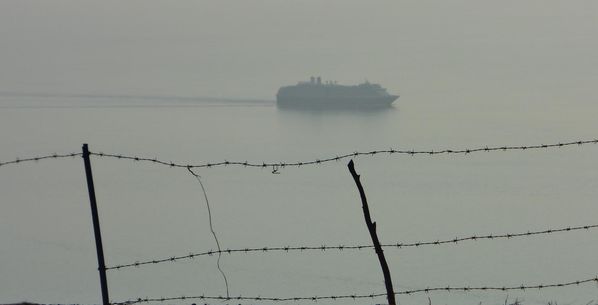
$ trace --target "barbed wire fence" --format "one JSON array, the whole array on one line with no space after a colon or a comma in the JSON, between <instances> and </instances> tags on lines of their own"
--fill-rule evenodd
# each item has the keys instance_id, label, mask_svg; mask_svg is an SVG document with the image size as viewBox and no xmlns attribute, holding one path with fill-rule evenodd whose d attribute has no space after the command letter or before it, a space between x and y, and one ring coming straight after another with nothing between
<instances>
[{"instance_id":1,"label":"barbed wire fence","mask_svg":"<svg viewBox=\"0 0 598 305\"><path fill-rule=\"evenodd\" d=\"M208 168L224 166L237 166L255 168L274 168L297 167L315 165L321 165L326 163L335 162L350 158L370 156L395 155L409 155L413 156L420 155L452 155L450 154L464 155L481 152L541 150L540 149L558 148L572 146L578 146L590 144L598 144L598 139L584 140L570 141L548 144L497 146L488 146L472 148L428 150L404 150L391 148L378 150L364 151L360 151L312 160L305 161L277 162L273 161L265 162L231 161L208 162L197 164L174 162L161 160L157 158L150 158L120 154L116 154L90 151L90 155L97 157L101 157L135 161L152 163L165 166L183 168ZM81 156L83 153L77 153L57 154L56 153L37 157L17 158L14 160L0 162L0 166L52 159Z\"/></svg>"},{"instance_id":2,"label":"barbed wire fence","mask_svg":"<svg viewBox=\"0 0 598 305\"><path fill-rule=\"evenodd\" d=\"M202 300L225 301L259 301L282 302L316 301L325 300L333 301L344 300L372 299L386 296L386 293L373 293L369 294L356 294L334 295L322 296L300 297L246 297L242 296L232 297L202 295L192 296L161 297L159 298L140 298L133 300L111 303L117 305L156 302L164 302L178 300ZM396 292L395 295L400 295L427 294L435 292L449 292L498 291L512 291L539 290L553 288L584 285L583 284L598 283L598 276L592 278L588 278L566 282L547 284L525 284L514 286L485 286L475 287L471 286L461 287L450 287L452 286L415 289Z\"/></svg>"},{"instance_id":3,"label":"barbed wire fence","mask_svg":"<svg viewBox=\"0 0 598 305\"><path fill-rule=\"evenodd\" d=\"M192 169L208 168L224 166L237 166L247 168L272 168L272 173L277 174L278 170L287 167L296 167L318 165L359 157L393 155L408 155L412 156L421 155L466 155L480 152L536 150L593 144L598 144L598 139L561 142L550 144L511 146L488 146L465 149L417 150L386 149L348 153L331 157L307 161L283 162L267 162L229 161L211 162L195 164L163 161L159 159L117 154L110 154L99 152L89 152L88 156L116 159L156 164L173 168L185 168L198 180L202 188L209 211L210 207L205 190L199 175ZM134 262L100 268L103 272L177 261L205 256L240 253L241 254L278 252L282 253L312 251L338 251L372 249L375 245L295 246L272 246L248 248L226 249L221 249L210 218L210 229L213 234L217 244L217 250L212 250L162 258ZM218 260L218 267L224 279L226 286L226 296L211 296L207 295L183 296L152 298L139 298L118 302L104 302L104 305L111 304L117 305L156 302L195 300L208 301L259 301L282 302L312 301L327 300L331 301L351 299L372 299L386 296L386 293L357 294L344 294L322 296L276 297L251 297L243 296L231 297L228 290L228 282ZM457 237L449 239L415 242L399 242L391 244L381 244L385 248L399 248L435 246L473 241L520 238L570 232L585 231L598 228L598 224L513 233L471 235L467 237ZM566 287L594 283L598 284L598 276L595 277L547 284L524 284L517 286L503 286L439 287L414 289L395 292L396 295L427 294L440 291L448 292L495 291L527 290ZM85 153L66 153L60 154L54 153L35 157L19 158L9 161L0 162L0 167L41 161L43 160L85 157Z\"/></svg>"},{"instance_id":4,"label":"barbed wire fence","mask_svg":"<svg viewBox=\"0 0 598 305\"><path fill-rule=\"evenodd\" d=\"M83 155L81 154L83 153L72 153L60 154L52 153L54 154L49 154L47 155L34 157L20 158L16 158L15 160L9 161L0 162L0 166L4 166L14 164L20 164L32 162L36 162L49 159L57 159L72 158Z\"/></svg>"},{"instance_id":5,"label":"barbed wire fence","mask_svg":"<svg viewBox=\"0 0 598 305\"><path fill-rule=\"evenodd\" d=\"M374 249L373 245L365 245L343 245L329 246L325 245L315 246L290 246L243 248L219 250L211 250L200 252L190 253L186 255L173 256L140 261L106 267L106 270L119 270L134 267L140 267L146 265L175 262L197 258L197 257L218 255L223 254L236 254L267 253L276 252L283 253L296 252L319 251L350 251L368 249ZM389 244L380 244L384 248L393 248L397 249L406 248L432 246L437 246L449 244L457 244L469 241L476 241L500 239L507 239L527 237L531 237L537 235L544 235L567 232L572 232L584 230L597 229L598 224L594 225L588 225L544 230L540 231L531 231L515 233L498 234L474 235L466 237L457 237L450 239L414 242L400 242Z\"/></svg>"}]
</instances>

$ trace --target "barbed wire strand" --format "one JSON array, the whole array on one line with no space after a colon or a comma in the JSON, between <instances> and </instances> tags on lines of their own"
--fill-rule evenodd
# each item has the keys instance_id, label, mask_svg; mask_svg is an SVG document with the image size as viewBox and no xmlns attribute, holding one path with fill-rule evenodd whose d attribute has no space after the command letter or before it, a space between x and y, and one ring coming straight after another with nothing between
<instances>
[{"instance_id":1,"label":"barbed wire strand","mask_svg":"<svg viewBox=\"0 0 598 305\"><path fill-rule=\"evenodd\" d=\"M344 245L330 246L322 245L320 246L295 246L273 247L266 247L218 250L211 250L203 252L191 253L187 255L178 256L174 256L167 258L149 260L107 267L106 270L117 270L134 267L140 267L145 265L179 261L204 256L208 256L225 254L258 252L263 253L267 252L316 251L336 250L340 251L349 250L357 250L373 248L373 245ZM507 239L552 234L562 232L570 232L594 229L598 228L598 224L593 225L588 225L538 231L530 231L519 233L496 234L482 235L474 235L467 237L457 237L450 239L430 241L403 243L382 244L382 248L401 248L431 246L447 244L456 244L466 241L475 241L501 239Z\"/></svg>"},{"instance_id":2,"label":"barbed wire strand","mask_svg":"<svg viewBox=\"0 0 598 305\"><path fill-rule=\"evenodd\" d=\"M572 141L549 144L514 146L500 146L488 147L490 146L466 149L419 150L401 150L392 148L384 150L375 150L364 152L353 152L326 158L300 162L273 162L251 163L247 161L225 161L210 163L205 163L194 165L163 161L156 158L150 158L124 155L122 154L112 154L100 152L89 152L92 156L114 158L128 160L149 162L172 167L189 168L206 168L231 165L262 168L271 167L277 170L286 167L313 165L317 165L334 161L339 161L343 159L361 156L370 156L382 154L430 155L449 154L467 154L479 152L522 150L528 150L563 147L577 145L594 144L598 144L598 138L591 140L584 140ZM0 167L5 165L18 164L34 161L38 161L46 159L72 157L81 155L81 153L70 153L66 154L53 154L42 156L26 158L20 158L10 161L0 162Z\"/></svg>"},{"instance_id":3,"label":"barbed wire strand","mask_svg":"<svg viewBox=\"0 0 598 305\"><path fill-rule=\"evenodd\" d=\"M575 145L595 144L598 143L598 139L588 140L574 141L551 144L546 144L522 146L505 146L485 147L468 149L418 150L400 150L396 149L378 150L374 150L366 152L355 152L316 160L299 162L271 162L253 163L246 161L224 161L212 163L204 163L194 165L163 161L155 158L149 158L114 154L90 152L90 154L95 156L137 161L148 162L172 167L189 168L208 168L222 166L238 166L260 168L273 168L273 172L278 172L278 170L287 167L296 167L312 165L319 165L330 162L362 156L371 156L385 154L428 155L451 154L467 154L479 152L504 151L521 150L532 150L563 147Z\"/></svg>"},{"instance_id":4,"label":"barbed wire strand","mask_svg":"<svg viewBox=\"0 0 598 305\"><path fill-rule=\"evenodd\" d=\"M120 305L133 304L147 302L162 302L180 300L191 300L195 299L204 300L231 301L269 301L274 302L309 301L330 300L363 299L370 298L385 297L387 293L374 293L370 294L331 295L327 296L297 297L249 297L239 296L235 297L209 296L204 295L196 296L163 297L157 298L139 298L135 300L116 303L111 303L114 305ZM484 291L505 291L518 290L522 291L529 290L555 288L559 287L576 286L595 282L598 283L598 277L552 284L537 284L527 285L523 284L518 286L503 286L453 287L449 286L443 287L426 288L401 291L394 293L397 295L408 295L425 293L426 294L434 292L461 292Z\"/></svg>"},{"instance_id":5,"label":"barbed wire strand","mask_svg":"<svg viewBox=\"0 0 598 305\"><path fill-rule=\"evenodd\" d=\"M221 259L222 253L219 241L217 236L214 230L211 210L209 202L205 188L201 180L200 176L196 173L190 168L186 168L196 179L199 183L201 187L205 200L207 208L208 213L209 223L210 230L213 236L217 246L218 252L217 267L223 278L225 283L226 291L226 296L229 297L229 287L228 280L225 274L220 265L220 261Z\"/></svg>"},{"instance_id":6,"label":"barbed wire strand","mask_svg":"<svg viewBox=\"0 0 598 305\"><path fill-rule=\"evenodd\" d=\"M100 304L80 303L34 303L27 302L23 303L18 303L14 305L20 304L24 304L39 305L102 305Z\"/></svg>"},{"instance_id":7,"label":"barbed wire strand","mask_svg":"<svg viewBox=\"0 0 598 305\"><path fill-rule=\"evenodd\" d=\"M11 164L20 164L30 162L35 162L47 159L56 159L72 157L80 156L83 154L81 153L76 153L58 154L54 153L49 155L41 156L26 158L18 158L12 161L0 162L0 166L10 165Z\"/></svg>"}]
</instances>

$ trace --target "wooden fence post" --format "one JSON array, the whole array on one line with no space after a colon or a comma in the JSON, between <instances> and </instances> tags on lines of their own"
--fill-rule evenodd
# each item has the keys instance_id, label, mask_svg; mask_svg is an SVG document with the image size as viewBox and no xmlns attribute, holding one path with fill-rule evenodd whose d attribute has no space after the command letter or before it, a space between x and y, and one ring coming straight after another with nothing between
<instances>
[{"instance_id":1,"label":"wooden fence post","mask_svg":"<svg viewBox=\"0 0 598 305\"><path fill-rule=\"evenodd\" d=\"M102 243L99 220L97 205L90 160L90 155L87 144L83 144L82 151L83 152L82 156L84 161L86 177L91 208L93 225L98 263L98 268L100 276L100 280L103 305L110 305L106 275L106 268L104 260L103 248Z\"/></svg>"},{"instance_id":2,"label":"wooden fence post","mask_svg":"<svg viewBox=\"0 0 598 305\"><path fill-rule=\"evenodd\" d=\"M376 232L376 223L372 222L367 201L363 187L360 181L360 176L355 172L353 160L349 160L348 167L351 174L355 182L361 197L362 205L365 221L374 245L375 251L377 255L383 272L389 305L396 305L395 294L393 288L390 271Z\"/></svg>"}]
</instances>

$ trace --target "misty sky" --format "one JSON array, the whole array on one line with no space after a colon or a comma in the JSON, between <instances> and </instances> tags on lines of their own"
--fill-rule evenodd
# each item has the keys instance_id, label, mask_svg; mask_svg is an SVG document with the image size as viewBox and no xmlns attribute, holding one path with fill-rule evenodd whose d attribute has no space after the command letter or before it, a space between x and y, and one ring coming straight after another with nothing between
<instances>
[{"instance_id":1,"label":"misty sky","mask_svg":"<svg viewBox=\"0 0 598 305\"><path fill-rule=\"evenodd\" d=\"M585 99L592 96L598 77L598 2L592 0L582 1L482 1L474 0L436 1L158 1L43 1L5 0L0 2L0 92L72 94L121 94L255 98L273 99L277 88L317 74L349 85L368 79L404 96L433 92L447 96L494 92L516 92L520 95L541 92ZM575 92L569 95L558 87Z\"/></svg>"}]
</instances>

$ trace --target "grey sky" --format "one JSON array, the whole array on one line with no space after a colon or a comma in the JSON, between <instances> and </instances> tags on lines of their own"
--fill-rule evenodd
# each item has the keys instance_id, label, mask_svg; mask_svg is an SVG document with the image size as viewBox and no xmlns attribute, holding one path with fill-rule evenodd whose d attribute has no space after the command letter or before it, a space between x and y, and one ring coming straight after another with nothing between
<instances>
[{"instance_id":1,"label":"grey sky","mask_svg":"<svg viewBox=\"0 0 598 305\"><path fill-rule=\"evenodd\" d=\"M549 90L557 85L588 93L598 79L598 59L595 55L598 45L598 1L375 1L45 1L0 1L0 91L55 93L123 94L243 97L273 98L278 87L316 74L345 83L360 82L366 78L381 83L392 91L413 92L468 92Z\"/></svg>"}]
</instances>

